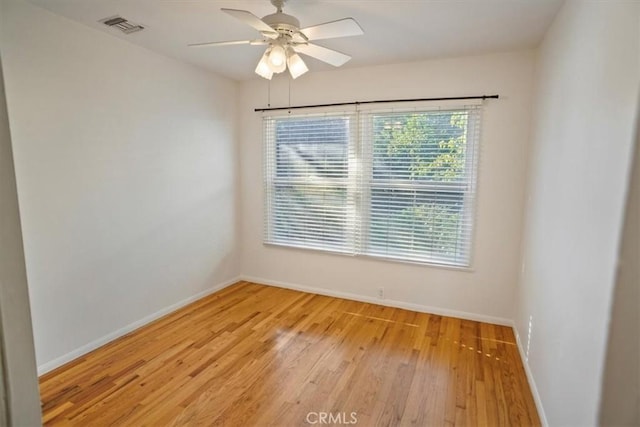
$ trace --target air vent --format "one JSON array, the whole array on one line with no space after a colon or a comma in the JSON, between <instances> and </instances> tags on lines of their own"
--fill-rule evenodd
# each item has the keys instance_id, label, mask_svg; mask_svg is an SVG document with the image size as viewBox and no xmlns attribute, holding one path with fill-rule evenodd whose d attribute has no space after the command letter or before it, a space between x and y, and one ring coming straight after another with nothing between
<instances>
[{"instance_id":1,"label":"air vent","mask_svg":"<svg viewBox=\"0 0 640 427\"><path fill-rule=\"evenodd\" d=\"M110 27L120 29L124 34L129 34L143 30L144 28L143 26L129 21L126 19L119 16L114 16L98 21Z\"/></svg>"}]
</instances>

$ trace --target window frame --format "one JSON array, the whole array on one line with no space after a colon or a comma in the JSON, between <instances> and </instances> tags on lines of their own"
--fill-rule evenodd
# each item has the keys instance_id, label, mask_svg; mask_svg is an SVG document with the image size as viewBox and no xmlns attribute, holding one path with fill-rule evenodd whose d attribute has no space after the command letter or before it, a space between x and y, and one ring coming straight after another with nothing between
<instances>
[{"instance_id":1,"label":"window frame","mask_svg":"<svg viewBox=\"0 0 640 427\"><path fill-rule=\"evenodd\" d=\"M480 158L480 148L482 117L481 103L469 105L435 106L420 106L409 108L375 109L348 111L336 111L313 114L306 113L291 115L263 116L264 120L291 119L306 117L349 116L353 125L350 134L347 163L348 175L346 181L347 193L358 193L347 195L347 219L348 225L353 232L351 250L342 250L269 241L270 203L267 190L270 181L265 168L264 186L264 245L317 251L372 259L397 263L402 263L456 270L473 271L477 222L477 205ZM438 183L423 182L403 185L411 180L387 180L384 188L404 188L418 192L441 193L443 188L455 188L461 196L462 204L460 221L468 223L468 233L465 239L458 236L458 241L465 245L459 253L466 253L465 262L456 263L455 260L443 260L432 257L419 259L409 257L405 254L393 255L372 253L368 250L370 237L372 193L375 188L380 188L382 180L373 179L373 123L372 119L375 115L389 112L410 114L435 112L442 113L447 111L456 112L465 111L468 115L466 134L465 176L464 182ZM266 165L270 150L277 150L274 125L270 145L265 127L263 134L266 145L262 164Z\"/></svg>"}]
</instances>

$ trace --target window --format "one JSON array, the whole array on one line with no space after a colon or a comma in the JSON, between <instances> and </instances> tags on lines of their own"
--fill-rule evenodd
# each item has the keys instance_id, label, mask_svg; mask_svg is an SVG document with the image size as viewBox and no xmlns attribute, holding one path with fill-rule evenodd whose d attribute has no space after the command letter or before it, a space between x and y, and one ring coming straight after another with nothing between
<instances>
[{"instance_id":1,"label":"window","mask_svg":"<svg viewBox=\"0 0 640 427\"><path fill-rule=\"evenodd\" d=\"M265 243L317 249L356 255L364 255L425 263L466 267L470 266L477 156L476 149L479 131L479 109L474 107L443 110L367 112L265 118Z\"/></svg>"},{"instance_id":2,"label":"window","mask_svg":"<svg viewBox=\"0 0 640 427\"><path fill-rule=\"evenodd\" d=\"M267 242L271 243L344 252L353 252L354 233L351 225L348 199L351 189L349 165L350 152L354 147L353 117L349 115L334 115L336 116L279 118L266 120L267 150L266 218L267 222Z\"/></svg>"}]
</instances>

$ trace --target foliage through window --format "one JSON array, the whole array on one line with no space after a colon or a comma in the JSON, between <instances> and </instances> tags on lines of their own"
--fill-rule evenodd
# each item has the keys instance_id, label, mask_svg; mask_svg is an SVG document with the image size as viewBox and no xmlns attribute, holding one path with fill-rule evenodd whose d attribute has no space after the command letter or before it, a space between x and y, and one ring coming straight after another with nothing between
<instances>
[{"instance_id":1,"label":"foliage through window","mask_svg":"<svg viewBox=\"0 0 640 427\"><path fill-rule=\"evenodd\" d=\"M451 110L390 112L366 112L265 118L265 243L275 244L428 263L462 266L470 266L476 167L476 148L479 130L479 108L464 108Z\"/></svg>"}]
</instances>

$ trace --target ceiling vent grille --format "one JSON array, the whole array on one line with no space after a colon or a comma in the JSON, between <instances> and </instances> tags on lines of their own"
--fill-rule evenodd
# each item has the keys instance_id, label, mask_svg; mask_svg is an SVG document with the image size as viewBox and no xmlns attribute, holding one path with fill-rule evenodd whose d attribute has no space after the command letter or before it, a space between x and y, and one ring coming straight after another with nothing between
<instances>
[{"instance_id":1,"label":"ceiling vent grille","mask_svg":"<svg viewBox=\"0 0 640 427\"><path fill-rule=\"evenodd\" d=\"M143 30L145 28L141 25L137 24L131 22L126 19L119 16L114 16L98 21L110 27L120 29L124 34L129 34Z\"/></svg>"}]
</instances>

